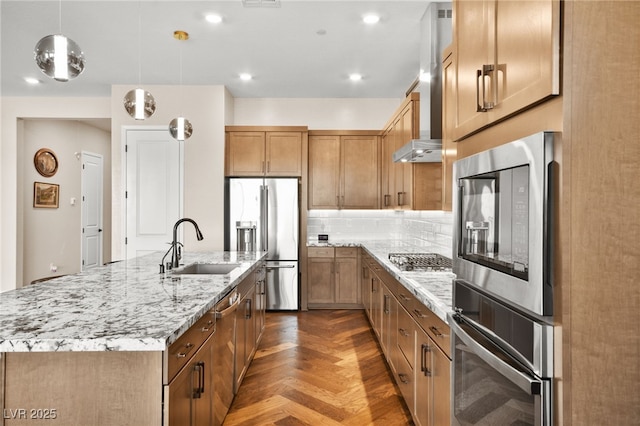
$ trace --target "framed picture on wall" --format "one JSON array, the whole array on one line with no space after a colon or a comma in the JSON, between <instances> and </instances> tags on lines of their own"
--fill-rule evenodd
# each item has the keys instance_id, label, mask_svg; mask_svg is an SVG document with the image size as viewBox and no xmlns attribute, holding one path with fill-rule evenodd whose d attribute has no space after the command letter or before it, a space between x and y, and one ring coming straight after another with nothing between
<instances>
[{"instance_id":1,"label":"framed picture on wall","mask_svg":"<svg viewBox=\"0 0 640 426\"><path fill-rule=\"evenodd\" d=\"M34 182L34 197L33 206L36 208L59 208L59 185L39 182Z\"/></svg>"},{"instance_id":2,"label":"framed picture on wall","mask_svg":"<svg viewBox=\"0 0 640 426\"><path fill-rule=\"evenodd\" d=\"M34 163L35 167L39 174L45 177L51 177L56 174L58 167L58 161L53 151L47 148L42 148L37 151L34 157Z\"/></svg>"}]
</instances>

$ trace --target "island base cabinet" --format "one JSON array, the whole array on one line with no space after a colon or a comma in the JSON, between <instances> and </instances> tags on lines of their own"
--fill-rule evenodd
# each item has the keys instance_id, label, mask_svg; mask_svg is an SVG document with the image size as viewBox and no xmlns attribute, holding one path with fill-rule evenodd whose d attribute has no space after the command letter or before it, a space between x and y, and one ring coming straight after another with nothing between
<instances>
[{"instance_id":1,"label":"island base cabinet","mask_svg":"<svg viewBox=\"0 0 640 426\"><path fill-rule=\"evenodd\" d=\"M157 426L162 424L162 352L106 352L37 352L4 354L4 405L2 412L5 426L37 424L56 424L68 426L105 425L149 425Z\"/></svg>"},{"instance_id":2,"label":"island base cabinet","mask_svg":"<svg viewBox=\"0 0 640 426\"><path fill-rule=\"evenodd\" d=\"M165 407L169 408L165 416L169 420L168 426L210 426L213 415L212 411L213 397L213 346L214 336L211 336L193 356L189 362L165 389Z\"/></svg>"}]
</instances>

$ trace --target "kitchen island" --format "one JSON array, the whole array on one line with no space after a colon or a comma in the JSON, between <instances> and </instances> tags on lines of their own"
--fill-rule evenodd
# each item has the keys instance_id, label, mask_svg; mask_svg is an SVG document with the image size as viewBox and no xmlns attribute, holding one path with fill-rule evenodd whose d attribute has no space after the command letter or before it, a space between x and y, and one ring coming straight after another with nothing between
<instances>
[{"instance_id":1,"label":"kitchen island","mask_svg":"<svg viewBox=\"0 0 640 426\"><path fill-rule=\"evenodd\" d=\"M230 273L218 275L159 274L159 264L163 253L157 253L108 265L0 294L0 424L9 425L54 421L63 425L80 424L158 425L167 422L166 388L168 384L166 361L168 348L213 309L216 303L257 269L266 253L211 252L207 253L184 253L183 264L206 263L239 264Z\"/></svg>"}]
</instances>

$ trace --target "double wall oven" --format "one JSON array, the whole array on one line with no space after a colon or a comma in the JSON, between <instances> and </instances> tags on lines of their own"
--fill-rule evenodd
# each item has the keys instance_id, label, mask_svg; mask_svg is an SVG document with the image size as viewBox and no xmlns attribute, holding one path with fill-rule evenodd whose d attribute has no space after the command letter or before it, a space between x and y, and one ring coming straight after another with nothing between
<instances>
[{"instance_id":1,"label":"double wall oven","mask_svg":"<svg viewBox=\"0 0 640 426\"><path fill-rule=\"evenodd\" d=\"M454 231L453 270L456 274L453 302L454 312L449 319L452 331L453 360L452 377L452 425L552 425L553 333L553 312L552 261L554 178L553 146L559 135L551 132L542 132L457 161L454 166Z\"/></svg>"}]
</instances>

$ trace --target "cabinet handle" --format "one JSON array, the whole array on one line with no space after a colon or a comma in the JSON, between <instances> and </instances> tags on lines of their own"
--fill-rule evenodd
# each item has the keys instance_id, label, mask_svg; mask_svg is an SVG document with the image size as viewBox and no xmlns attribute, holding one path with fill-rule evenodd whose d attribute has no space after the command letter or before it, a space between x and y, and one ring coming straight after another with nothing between
<instances>
[{"instance_id":1,"label":"cabinet handle","mask_svg":"<svg viewBox=\"0 0 640 426\"><path fill-rule=\"evenodd\" d=\"M398 296L404 301L410 301L411 299L403 294L401 292Z\"/></svg>"},{"instance_id":2,"label":"cabinet handle","mask_svg":"<svg viewBox=\"0 0 640 426\"><path fill-rule=\"evenodd\" d=\"M270 161L267 161L266 164L266 169L267 173L270 172Z\"/></svg>"},{"instance_id":3,"label":"cabinet handle","mask_svg":"<svg viewBox=\"0 0 640 426\"><path fill-rule=\"evenodd\" d=\"M374 284L375 282L376 281L372 279L371 282L371 292L373 293L377 293L377 289Z\"/></svg>"},{"instance_id":4,"label":"cabinet handle","mask_svg":"<svg viewBox=\"0 0 640 426\"><path fill-rule=\"evenodd\" d=\"M250 319L252 316L252 311L251 313L252 307L252 299L247 299L245 306L245 317L246 319Z\"/></svg>"},{"instance_id":5,"label":"cabinet handle","mask_svg":"<svg viewBox=\"0 0 640 426\"><path fill-rule=\"evenodd\" d=\"M481 70L476 70L477 78L476 77L477 89L477 112L485 112L494 108L496 104L493 102L487 102L486 97L486 85L485 81L487 76L492 80L492 74L494 70L494 66L490 64L488 65L483 65ZM480 96L480 80L482 80L482 101L481 103Z\"/></svg>"},{"instance_id":6,"label":"cabinet handle","mask_svg":"<svg viewBox=\"0 0 640 426\"><path fill-rule=\"evenodd\" d=\"M440 332L439 331L436 326L430 326L429 329L434 333L436 337L443 337L444 335Z\"/></svg>"},{"instance_id":7,"label":"cabinet handle","mask_svg":"<svg viewBox=\"0 0 640 426\"><path fill-rule=\"evenodd\" d=\"M185 344L184 347L186 350L183 352L179 352L175 355L177 359L178 358L185 358L189 352L193 349L194 346L195 345L189 342Z\"/></svg>"},{"instance_id":8,"label":"cabinet handle","mask_svg":"<svg viewBox=\"0 0 640 426\"><path fill-rule=\"evenodd\" d=\"M389 305L390 297L389 295L384 295L384 303L383 310L385 314L389 315L390 313Z\"/></svg>"},{"instance_id":9,"label":"cabinet handle","mask_svg":"<svg viewBox=\"0 0 640 426\"><path fill-rule=\"evenodd\" d=\"M209 320L206 325L201 328L201 332L207 332L211 330L211 327L215 325L215 323L213 320Z\"/></svg>"},{"instance_id":10,"label":"cabinet handle","mask_svg":"<svg viewBox=\"0 0 640 426\"><path fill-rule=\"evenodd\" d=\"M427 318L427 315L422 314L420 310L416 309L413 309L414 314L419 318L423 318L421 319Z\"/></svg>"},{"instance_id":11,"label":"cabinet handle","mask_svg":"<svg viewBox=\"0 0 640 426\"><path fill-rule=\"evenodd\" d=\"M404 384L409 384L409 380L407 375L402 373L400 373L398 374L400 381Z\"/></svg>"},{"instance_id":12,"label":"cabinet handle","mask_svg":"<svg viewBox=\"0 0 640 426\"><path fill-rule=\"evenodd\" d=\"M430 346L427 344L422 344L421 347L422 348L421 355L421 372L423 372L425 376L431 376L431 372L429 368L427 366L427 360L428 354L431 350Z\"/></svg>"},{"instance_id":13,"label":"cabinet handle","mask_svg":"<svg viewBox=\"0 0 640 426\"><path fill-rule=\"evenodd\" d=\"M384 206L386 207L390 206L390 194L385 194L384 197Z\"/></svg>"},{"instance_id":14,"label":"cabinet handle","mask_svg":"<svg viewBox=\"0 0 640 426\"><path fill-rule=\"evenodd\" d=\"M197 374L197 386L193 387L193 399L200 399L205 390L205 362L197 362L194 366L194 370Z\"/></svg>"}]
</instances>

